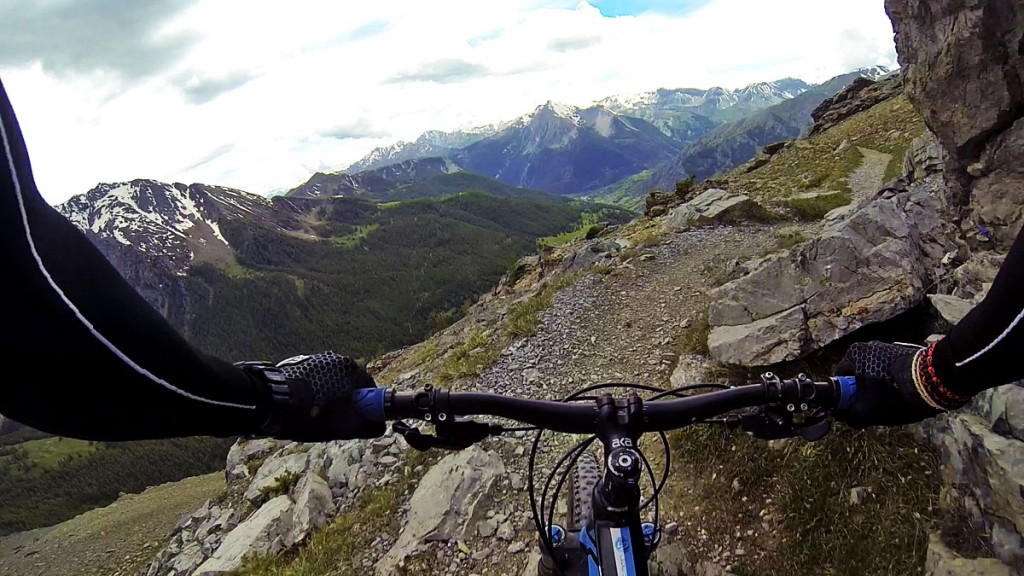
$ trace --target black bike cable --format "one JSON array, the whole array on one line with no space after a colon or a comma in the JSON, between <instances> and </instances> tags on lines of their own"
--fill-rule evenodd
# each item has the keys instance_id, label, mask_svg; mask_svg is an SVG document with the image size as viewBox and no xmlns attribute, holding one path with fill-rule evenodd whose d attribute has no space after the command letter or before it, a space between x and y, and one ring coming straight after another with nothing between
<instances>
[{"instance_id":1,"label":"black bike cable","mask_svg":"<svg viewBox=\"0 0 1024 576\"><path fill-rule=\"evenodd\" d=\"M535 490L535 467L537 452L542 434L544 430L538 430L531 448L530 455L528 461L528 486L527 486L533 519L542 543L549 556L553 555L554 548L550 538L550 534L545 532L542 525L542 516L537 506Z\"/></svg>"},{"instance_id":2,"label":"black bike cable","mask_svg":"<svg viewBox=\"0 0 1024 576\"><path fill-rule=\"evenodd\" d=\"M524 427L502 428L502 433L511 432L530 432L540 430L540 427L534 426L526 426Z\"/></svg>"},{"instance_id":3,"label":"black bike cable","mask_svg":"<svg viewBox=\"0 0 1024 576\"><path fill-rule=\"evenodd\" d=\"M664 465L662 477L660 482L655 483L652 469L651 472L651 482L654 489L652 495L641 504L640 510L644 510L650 505L652 501L656 501L668 480L671 462L670 447L665 432L659 432L663 447ZM644 462L650 471L651 466L648 460L644 454L640 452Z\"/></svg>"},{"instance_id":4,"label":"black bike cable","mask_svg":"<svg viewBox=\"0 0 1024 576\"><path fill-rule=\"evenodd\" d=\"M585 393L605 389L623 388L641 390L652 392L662 392L663 389L648 385L631 383L604 383L590 386L580 390L563 399L562 402L572 401L576 400L579 396Z\"/></svg>"},{"instance_id":5,"label":"black bike cable","mask_svg":"<svg viewBox=\"0 0 1024 576\"><path fill-rule=\"evenodd\" d=\"M658 522L660 507L658 497L660 490L657 486L652 466L642 451L638 451L648 473L648 476L652 486L655 490L645 503L641 504L639 510L642 511L653 501L654 505L654 513L653 522L655 526L658 526Z\"/></svg>"},{"instance_id":6,"label":"black bike cable","mask_svg":"<svg viewBox=\"0 0 1024 576\"><path fill-rule=\"evenodd\" d=\"M701 389L729 389L730 386L719 384L705 383L701 384L689 385L665 391L659 391L660 393L644 400L651 401L655 401L669 396L686 397L681 393Z\"/></svg>"}]
</instances>

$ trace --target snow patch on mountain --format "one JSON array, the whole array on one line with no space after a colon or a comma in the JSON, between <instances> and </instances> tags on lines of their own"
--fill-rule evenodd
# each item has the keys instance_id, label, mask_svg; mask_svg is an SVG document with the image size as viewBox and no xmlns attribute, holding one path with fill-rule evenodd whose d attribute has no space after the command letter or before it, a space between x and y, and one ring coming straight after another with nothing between
<instances>
[{"instance_id":1,"label":"snow patch on mountain","mask_svg":"<svg viewBox=\"0 0 1024 576\"><path fill-rule=\"evenodd\" d=\"M221 261L231 253L230 245L221 230L220 223L225 218L270 214L271 201L261 196L227 188L201 185L168 184L151 180L135 180L129 182L101 184L85 194L74 197L57 207L58 211L83 231L103 237L111 238L124 245L133 247L147 256L167 258L175 262L182 269L195 260Z\"/></svg>"}]
</instances>

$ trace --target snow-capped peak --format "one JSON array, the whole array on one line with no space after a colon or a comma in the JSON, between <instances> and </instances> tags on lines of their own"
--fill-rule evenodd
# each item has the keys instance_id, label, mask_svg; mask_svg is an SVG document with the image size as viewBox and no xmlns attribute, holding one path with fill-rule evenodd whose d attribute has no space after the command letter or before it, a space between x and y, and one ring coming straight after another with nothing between
<instances>
[{"instance_id":1,"label":"snow-capped peak","mask_svg":"<svg viewBox=\"0 0 1024 576\"><path fill-rule=\"evenodd\" d=\"M892 73L894 70L882 65L876 65L874 66L866 67L858 69L854 72L856 72L863 76L873 80L877 80Z\"/></svg>"},{"instance_id":2,"label":"snow-capped peak","mask_svg":"<svg viewBox=\"0 0 1024 576\"><path fill-rule=\"evenodd\" d=\"M267 212L272 203L261 196L227 188L201 185L168 184L151 180L134 180L129 182L101 184L87 193L74 197L56 208L80 229L99 236L111 238L121 244L134 247L147 256L169 258L183 268L194 259L202 260L213 254L224 254L228 243L219 226L223 218L234 216L252 216Z\"/></svg>"}]
</instances>

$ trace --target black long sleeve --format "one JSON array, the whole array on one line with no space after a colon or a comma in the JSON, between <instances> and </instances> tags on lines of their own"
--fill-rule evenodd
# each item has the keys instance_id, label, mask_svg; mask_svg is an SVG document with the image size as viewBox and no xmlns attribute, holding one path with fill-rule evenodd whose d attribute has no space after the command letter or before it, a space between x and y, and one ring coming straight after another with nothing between
<instances>
[{"instance_id":1,"label":"black long sleeve","mask_svg":"<svg viewBox=\"0 0 1024 576\"><path fill-rule=\"evenodd\" d=\"M986 389L1024 379L1024 284L1024 230L1018 236L999 271L987 296L959 322L934 348L936 370L941 381L946 382L952 390L969 396Z\"/></svg>"},{"instance_id":2,"label":"black long sleeve","mask_svg":"<svg viewBox=\"0 0 1024 576\"><path fill-rule=\"evenodd\" d=\"M0 82L0 250L4 272L0 287L0 326L3 330L2 362L4 374L0 379L0 414L44 431L84 439L121 440L200 435L232 436L253 433L266 419L270 401L268 389L234 366L196 351L130 286L79 230L43 201L35 185L25 144L7 94Z\"/></svg>"}]
</instances>

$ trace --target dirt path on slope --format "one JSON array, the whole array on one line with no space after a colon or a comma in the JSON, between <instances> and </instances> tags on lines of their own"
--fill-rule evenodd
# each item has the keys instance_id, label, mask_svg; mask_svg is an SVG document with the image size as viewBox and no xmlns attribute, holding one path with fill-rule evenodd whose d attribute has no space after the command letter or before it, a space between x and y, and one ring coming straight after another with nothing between
<instances>
[{"instance_id":1,"label":"dirt path on slope","mask_svg":"<svg viewBox=\"0 0 1024 576\"><path fill-rule=\"evenodd\" d=\"M708 277L723 269L740 254L754 255L775 246L774 229L768 227L720 228L700 229L666 236L663 244L648 249L655 258L646 261L632 260L622 274L590 275L559 293L551 307L544 312L536 336L514 342L504 351L501 359L474 383L476 388L487 391L550 398L561 397L586 385L612 381L627 381L659 386L665 385L678 356L673 338L707 308Z\"/></svg>"},{"instance_id":2,"label":"dirt path on slope","mask_svg":"<svg viewBox=\"0 0 1024 576\"><path fill-rule=\"evenodd\" d=\"M881 187L884 182L886 169L891 159L891 155L883 152L862 147L857 147L863 156L862 164L847 178L853 193L854 201L874 195Z\"/></svg>"},{"instance_id":3,"label":"dirt path on slope","mask_svg":"<svg viewBox=\"0 0 1024 576\"><path fill-rule=\"evenodd\" d=\"M459 382L458 391L475 390L521 397L560 399L588 385L610 382L633 382L667 389L680 355L676 337L706 312L712 279L723 279L737 257L755 256L777 247L776 228L768 226L731 227L723 226L662 235L660 245L638 249L636 257L606 274L588 273L556 295L550 307L541 312L536 335L511 342L502 352L498 360L475 379ZM504 468L503 480L488 497L487 523L479 524L481 538L471 538L457 546L433 543L406 559L407 574L476 574L483 576L536 575L537 541L527 487L529 454L534 436L533 432L514 432L482 442L482 447L500 454ZM536 493L540 496L552 465L583 436L546 433L540 446ZM563 523L568 490L566 485L557 501L554 522ZM500 314L486 319L482 326L500 329ZM632 230L632 237L648 236L643 230ZM654 467L658 470L660 457L653 454ZM665 523L675 520L665 515L661 521Z\"/></svg>"},{"instance_id":4,"label":"dirt path on slope","mask_svg":"<svg viewBox=\"0 0 1024 576\"><path fill-rule=\"evenodd\" d=\"M7 576L64 576L81 575L112 576L133 575L162 547L173 528L183 515L191 512L224 490L224 474L219 472L152 487L139 494L125 495L107 507L90 511L58 525L0 538L0 574Z\"/></svg>"},{"instance_id":5,"label":"dirt path on slope","mask_svg":"<svg viewBox=\"0 0 1024 576\"><path fill-rule=\"evenodd\" d=\"M502 353L500 360L464 388L525 397L561 398L585 386L614 381L634 382L666 388L680 353L674 338L706 310L709 279L727 268L738 255L756 255L776 246L775 230L770 227L726 227L699 229L665 236L661 245L643 249L654 257L636 258L613 274L590 274L560 292L549 309L542 312L542 321L534 336L513 342ZM488 575L535 572L535 560L525 553L537 550L525 481L532 433L518 433L485 442L485 447L501 452L512 489L495 494L492 512L513 526L515 534L505 542L494 540L474 545L471 554L462 555L443 548L424 554L423 564L414 564L411 573L472 573ZM581 439L562 434L546 434L538 460L544 473L536 479L543 484L547 471L570 445ZM562 508L554 518L562 523Z\"/></svg>"}]
</instances>

